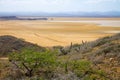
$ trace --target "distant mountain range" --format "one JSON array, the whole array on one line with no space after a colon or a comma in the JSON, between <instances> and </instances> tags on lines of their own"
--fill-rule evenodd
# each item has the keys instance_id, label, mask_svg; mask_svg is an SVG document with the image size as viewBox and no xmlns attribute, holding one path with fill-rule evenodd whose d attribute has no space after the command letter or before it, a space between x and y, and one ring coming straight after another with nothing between
<instances>
[{"instance_id":1,"label":"distant mountain range","mask_svg":"<svg viewBox=\"0 0 120 80\"><path fill-rule=\"evenodd\" d=\"M110 11L108 12L66 12L54 13L40 12L0 12L0 16L36 16L49 17L120 17L120 12L116 11Z\"/></svg>"}]
</instances>

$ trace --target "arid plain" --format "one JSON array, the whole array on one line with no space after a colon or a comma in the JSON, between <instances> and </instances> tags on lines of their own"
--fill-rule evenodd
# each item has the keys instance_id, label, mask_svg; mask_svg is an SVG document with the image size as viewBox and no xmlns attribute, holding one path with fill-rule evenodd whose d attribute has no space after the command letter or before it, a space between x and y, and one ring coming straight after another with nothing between
<instances>
[{"instance_id":1,"label":"arid plain","mask_svg":"<svg viewBox=\"0 0 120 80\"><path fill-rule=\"evenodd\" d=\"M104 21L120 21L120 18L48 18L50 19L46 21L36 20L8 20L0 21L0 36L5 35L11 35L16 37L21 38L27 41L37 44L41 46L45 46L45 47L61 45L64 46L68 45L72 42L73 43L81 43L83 39L83 41L92 41L102 37L112 35L120 32L120 27L119 25L115 26L107 26L101 25L97 23L85 22L77 22L82 20L87 21Z\"/></svg>"}]
</instances>

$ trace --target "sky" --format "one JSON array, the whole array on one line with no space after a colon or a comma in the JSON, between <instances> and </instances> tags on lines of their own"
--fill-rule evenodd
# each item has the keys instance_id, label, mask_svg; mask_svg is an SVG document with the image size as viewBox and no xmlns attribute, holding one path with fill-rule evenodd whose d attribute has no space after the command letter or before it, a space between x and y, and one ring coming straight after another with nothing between
<instances>
[{"instance_id":1,"label":"sky","mask_svg":"<svg viewBox=\"0 0 120 80\"><path fill-rule=\"evenodd\" d=\"M0 0L0 12L45 12L54 13L58 12L56 13L61 12L78 12L82 11L87 12L100 12L115 11L120 11L120 0Z\"/></svg>"}]
</instances>

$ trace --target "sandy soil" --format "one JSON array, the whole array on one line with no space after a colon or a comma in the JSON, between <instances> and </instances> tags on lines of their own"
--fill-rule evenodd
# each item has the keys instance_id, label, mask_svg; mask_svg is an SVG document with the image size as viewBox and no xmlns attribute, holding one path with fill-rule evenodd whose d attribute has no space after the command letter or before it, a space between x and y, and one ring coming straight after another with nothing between
<instances>
[{"instance_id":1,"label":"sandy soil","mask_svg":"<svg viewBox=\"0 0 120 80\"><path fill-rule=\"evenodd\" d=\"M51 19L56 20L72 20L70 21L74 20L78 21L77 20L79 21L80 20L120 20L119 16L118 18L94 18L90 17L92 18L84 17L68 17L70 18L66 17L52 17L54 18L49 18L51 21Z\"/></svg>"},{"instance_id":2,"label":"sandy soil","mask_svg":"<svg viewBox=\"0 0 120 80\"><path fill-rule=\"evenodd\" d=\"M65 46L70 44L71 42L76 43L81 43L82 39L84 41L91 41L95 40L104 36L112 35L115 33L108 33L111 31L120 31L120 27L102 27L95 24L85 23L78 23L62 22L55 22L39 21L40 20L34 21L29 21L21 20L23 21L17 20L10 20L8 21L0 21L0 35L11 35L20 38L22 38L27 41L43 46L47 47L48 46L53 46L60 45ZM104 32L107 31L107 33Z\"/></svg>"}]
</instances>

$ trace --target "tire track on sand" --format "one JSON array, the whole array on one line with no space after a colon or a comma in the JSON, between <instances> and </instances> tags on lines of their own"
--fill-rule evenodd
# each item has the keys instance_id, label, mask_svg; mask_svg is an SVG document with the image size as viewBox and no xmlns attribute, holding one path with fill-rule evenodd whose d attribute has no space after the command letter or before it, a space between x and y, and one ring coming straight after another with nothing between
<instances>
[{"instance_id":1,"label":"tire track on sand","mask_svg":"<svg viewBox=\"0 0 120 80\"><path fill-rule=\"evenodd\" d=\"M50 40L55 42L64 43L64 42L57 40L47 37L41 36L36 33L33 34L38 37L39 37Z\"/></svg>"}]
</instances>

